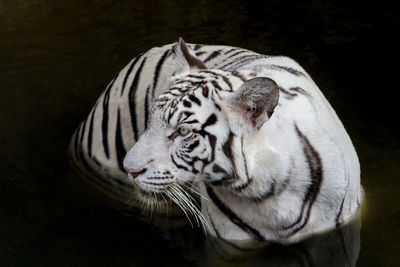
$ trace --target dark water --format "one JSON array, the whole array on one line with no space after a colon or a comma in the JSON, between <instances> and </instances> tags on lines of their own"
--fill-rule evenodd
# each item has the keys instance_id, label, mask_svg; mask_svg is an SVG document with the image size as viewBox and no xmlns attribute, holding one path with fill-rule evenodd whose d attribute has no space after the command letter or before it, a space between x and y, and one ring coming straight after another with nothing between
<instances>
[{"instance_id":1,"label":"dark water","mask_svg":"<svg viewBox=\"0 0 400 267\"><path fill-rule=\"evenodd\" d=\"M398 67L392 67L398 58L399 4L381 1L373 4L337 1L333 3L310 1L266 1L262 3L238 1L100 1L0 0L0 266L191 266L195 265L242 266L348 266L353 261L357 261L357 266L400 266L398 258L400 250L400 161L398 99L393 93L398 90ZM248 48L265 54L290 56L298 61L311 75L337 111L353 140L359 155L362 168L362 183L366 192L362 216L361 247L359 254L350 249L347 254L340 251L347 243L346 229L289 247L272 246L234 258L218 259L213 254L217 241L204 241L197 232L188 231L176 241L161 238L148 226L109 208L83 184L71 178L66 151L70 136L77 125L85 116L108 82L133 56L152 47L176 41L179 36L192 43L224 44Z\"/></svg>"}]
</instances>

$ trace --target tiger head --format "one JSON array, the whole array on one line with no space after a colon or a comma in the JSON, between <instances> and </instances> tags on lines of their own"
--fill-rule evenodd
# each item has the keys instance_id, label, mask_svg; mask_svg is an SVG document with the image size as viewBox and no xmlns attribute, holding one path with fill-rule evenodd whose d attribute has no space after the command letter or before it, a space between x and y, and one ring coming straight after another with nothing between
<instances>
[{"instance_id":1,"label":"tiger head","mask_svg":"<svg viewBox=\"0 0 400 267\"><path fill-rule=\"evenodd\" d=\"M147 129L132 148L128 152L123 163L130 179L138 186L141 196L148 199L149 203L169 197L174 201L182 191L189 192L192 184L200 181L229 189L237 180L237 169L244 166L235 166L233 155L239 153L238 143L235 139L256 133L271 116L278 101L279 95L278 87L274 81L265 77L259 77L248 80L239 73L225 70L207 69L203 62L198 59L181 38L174 52L182 66L182 71L170 79L167 89L155 101L152 107Z\"/></svg>"}]
</instances>

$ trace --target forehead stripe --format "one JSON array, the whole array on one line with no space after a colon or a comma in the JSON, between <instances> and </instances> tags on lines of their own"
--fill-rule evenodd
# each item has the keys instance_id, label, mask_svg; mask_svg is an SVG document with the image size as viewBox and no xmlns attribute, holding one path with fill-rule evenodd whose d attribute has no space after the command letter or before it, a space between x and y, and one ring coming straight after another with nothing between
<instances>
[{"instance_id":1,"label":"forehead stripe","mask_svg":"<svg viewBox=\"0 0 400 267\"><path fill-rule=\"evenodd\" d=\"M203 123L201 127L204 129L205 128L208 126L212 125L216 123L217 119L216 115L214 113L212 114L208 117L208 118L205 123Z\"/></svg>"},{"instance_id":2,"label":"forehead stripe","mask_svg":"<svg viewBox=\"0 0 400 267\"><path fill-rule=\"evenodd\" d=\"M190 96L189 94L189 99L193 102L200 106L201 105L201 101L195 96L191 94Z\"/></svg>"},{"instance_id":3,"label":"forehead stripe","mask_svg":"<svg viewBox=\"0 0 400 267\"><path fill-rule=\"evenodd\" d=\"M190 108L192 106L191 102L190 102L186 100L184 100L183 103L184 106Z\"/></svg>"},{"instance_id":4,"label":"forehead stripe","mask_svg":"<svg viewBox=\"0 0 400 267\"><path fill-rule=\"evenodd\" d=\"M207 98L209 94L209 88L205 85L203 85L202 88L202 92L203 96Z\"/></svg>"}]
</instances>

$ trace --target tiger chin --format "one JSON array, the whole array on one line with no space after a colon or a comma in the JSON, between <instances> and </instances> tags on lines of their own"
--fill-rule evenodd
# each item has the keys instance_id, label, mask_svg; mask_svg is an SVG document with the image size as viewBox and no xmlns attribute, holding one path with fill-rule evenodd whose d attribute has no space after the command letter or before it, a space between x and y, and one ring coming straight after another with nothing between
<instances>
[{"instance_id":1,"label":"tiger chin","mask_svg":"<svg viewBox=\"0 0 400 267\"><path fill-rule=\"evenodd\" d=\"M211 59L200 60L181 37L172 50L179 70L165 83L165 89L153 102L145 131L126 155L123 164L130 181L137 186L139 197L146 206L177 204L191 220L205 229L211 235L220 238L234 240L272 240L282 242L292 242L313 234L331 229L349 221L358 210L361 202L360 183L360 169L357 155L349 137L333 109L307 73L294 61L285 57L257 56L239 59L231 64L221 64L221 68L208 68L206 63Z\"/></svg>"}]
</instances>

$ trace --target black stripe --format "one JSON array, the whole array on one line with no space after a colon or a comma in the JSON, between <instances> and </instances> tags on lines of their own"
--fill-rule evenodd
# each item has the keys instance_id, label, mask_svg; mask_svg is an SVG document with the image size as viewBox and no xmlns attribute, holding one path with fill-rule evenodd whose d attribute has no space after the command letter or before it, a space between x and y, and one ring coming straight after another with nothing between
<instances>
[{"instance_id":1,"label":"black stripe","mask_svg":"<svg viewBox=\"0 0 400 267\"><path fill-rule=\"evenodd\" d=\"M224 52L225 55L230 53L236 50L238 50L238 48L232 48Z\"/></svg>"},{"instance_id":2,"label":"black stripe","mask_svg":"<svg viewBox=\"0 0 400 267\"><path fill-rule=\"evenodd\" d=\"M224 169L219 165L215 163L216 164L213 164L212 172L213 171L215 173L219 173L228 174L225 169Z\"/></svg>"},{"instance_id":3,"label":"black stripe","mask_svg":"<svg viewBox=\"0 0 400 267\"><path fill-rule=\"evenodd\" d=\"M189 136L184 138L183 141L188 142L192 140L197 138L197 136L193 135L189 135Z\"/></svg>"},{"instance_id":4,"label":"black stripe","mask_svg":"<svg viewBox=\"0 0 400 267\"><path fill-rule=\"evenodd\" d=\"M201 74L200 72L196 74L193 73L186 76L186 77L199 80L202 80L206 77L202 75L199 74ZM183 80L186 82L192 82L194 81L188 80ZM204 71L205 70L201 71L204 72Z\"/></svg>"},{"instance_id":5,"label":"black stripe","mask_svg":"<svg viewBox=\"0 0 400 267\"><path fill-rule=\"evenodd\" d=\"M221 69L237 69L236 65L237 66L243 63L248 63L246 62L251 61L258 58L263 57L263 56L256 54L249 54L251 55L246 55L239 57L232 61L227 63L221 67L219 68ZM231 66L232 65L234 66ZM229 68L228 67L229 65Z\"/></svg>"},{"instance_id":6,"label":"black stripe","mask_svg":"<svg viewBox=\"0 0 400 267\"><path fill-rule=\"evenodd\" d=\"M222 149L225 155L230 161L232 166L234 179L237 179L237 169L233 152L232 151L233 148L232 145L233 140L234 136L233 132L230 132L226 141L222 146Z\"/></svg>"},{"instance_id":7,"label":"black stripe","mask_svg":"<svg viewBox=\"0 0 400 267\"><path fill-rule=\"evenodd\" d=\"M344 202L346 198L349 187L349 182L348 171L346 167L346 174L347 182L346 191L345 191L343 199L342 199L338 213L335 219L336 227L337 227L343 222L340 219L341 215L343 210ZM343 155L342 156L343 158Z\"/></svg>"},{"instance_id":8,"label":"black stripe","mask_svg":"<svg viewBox=\"0 0 400 267\"><path fill-rule=\"evenodd\" d=\"M175 165L177 168L186 170L187 171L191 171L186 167L177 163L174 158L172 154L171 157L170 155L172 161Z\"/></svg>"},{"instance_id":9,"label":"black stripe","mask_svg":"<svg viewBox=\"0 0 400 267\"><path fill-rule=\"evenodd\" d=\"M184 111L182 114L186 117L182 120L187 120L189 118L194 115L194 113L189 111Z\"/></svg>"},{"instance_id":10,"label":"black stripe","mask_svg":"<svg viewBox=\"0 0 400 267\"><path fill-rule=\"evenodd\" d=\"M235 63L236 58L234 58L236 55L247 52L251 53L251 52L246 50L242 50L240 51L233 53L235 54L229 55L224 59L222 61L218 62L218 69L221 69L221 66L225 65L225 66L233 63L234 61ZM236 49L234 50L238 50L240 49Z\"/></svg>"},{"instance_id":11,"label":"black stripe","mask_svg":"<svg viewBox=\"0 0 400 267\"><path fill-rule=\"evenodd\" d=\"M207 118L206 122L202 124L201 128L203 129L207 127L208 126L214 125L216 123L217 119L216 115L214 113L212 114Z\"/></svg>"},{"instance_id":12,"label":"black stripe","mask_svg":"<svg viewBox=\"0 0 400 267\"><path fill-rule=\"evenodd\" d=\"M250 179L249 174L248 176L248 171L247 162L244 152L243 137L242 135L241 140L241 153L243 158L245 169L245 173L247 181L251 180Z\"/></svg>"},{"instance_id":13,"label":"black stripe","mask_svg":"<svg viewBox=\"0 0 400 267\"><path fill-rule=\"evenodd\" d=\"M217 81L213 80L211 82L214 87L218 90L220 91L224 91ZM220 92L216 91L215 92L219 95L219 93Z\"/></svg>"},{"instance_id":14,"label":"black stripe","mask_svg":"<svg viewBox=\"0 0 400 267\"><path fill-rule=\"evenodd\" d=\"M131 119L131 123L133 130L135 141L135 143L138 139L138 130L136 116L136 92L140 78L142 70L147 58L145 57L141 63L137 71L136 72L135 76L130 88L129 95L129 107Z\"/></svg>"},{"instance_id":15,"label":"black stripe","mask_svg":"<svg viewBox=\"0 0 400 267\"><path fill-rule=\"evenodd\" d=\"M227 241L229 240L224 239L218 231L214 223L208 210L207 211L208 215L211 225L212 226L214 231L219 239L225 243L229 245L235 249L242 251L246 251L245 252L258 250L257 248L251 249L253 248L247 248L241 247L232 241ZM222 251L222 246L221 249Z\"/></svg>"},{"instance_id":16,"label":"black stripe","mask_svg":"<svg viewBox=\"0 0 400 267\"><path fill-rule=\"evenodd\" d=\"M203 45L197 44L196 43L193 49L195 50L199 50L202 46Z\"/></svg>"},{"instance_id":17,"label":"black stripe","mask_svg":"<svg viewBox=\"0 0 400 267\"><path fill-rule=\"evenodd\" d=\"M90 119L89 129L88 136L87 148L89 157L91 158L92 156L93 137L93 133L94 115L95 113L97 108L98 102L97 102L92 111L90 115L91 116Z\"/></svg>"},{"instance_id":18,"label":"black stripe","mask_svg":"<svg viewBox=\"0 0 400 267\"><path fill-rule=\"evenodd\" d=\"M295 129L303 147L303 152L310 169L311 182L304 197L302 205L301 212L297 220L286 228L286 230L293 228L289 232L285 234L286 237L290 236L296 233L306 225L309 219L312 207L319 193L322 182L323 176L322 164L321 159L318 153L311 144L307 137L301 132L299 128L295 124ZM304 219L304 213L306 213L305 217Z\"/></svg>"},{"instance_id":19,"label":"black stripe","mask_svg":"<svg viewBox=\"0 0 400 267\"><path fill-rule=\"evenodd\" d=\"M176 88L171 88L167 91L163 93L163 96L181 96L181 91L183 91L179 88L178 88L174 87ZM178 93L174 92L172 91L178 91ZM172 100L171 98L170 100ZM157 101L159 101L158 99Z\"/></svg>"},{"instance_id":20,"label":"black stripe","mask_svg":"<svg viewBox=\"0 0 400 267\"><path fill-rule=\"evenodd\" d=\"M154 74L153 81L153 88L151 96L153 100L155 96L155 92L158 82L160 73L162 66L170 52L170 50L166 50L163 54L159 61L157 63Z\"/></svg>"},{"instance_id":21,"label":"black stripe","mask_svg":"<svg viewBox=\"0 0 400 267\"><path fill-rule=\"evenodd\" d=\"M202 55L207 53L204 51L199 51L201 52L197 52L194 54L198 57L200 57Z\"/></svg>"},{"instance_id":22,"label":"black stripe","mask_svg":"<svg viewBox=\"0 0 400 267\"><path fill-rule=\"evenodd\" d=\"M217 237L222 239L222 237L216 227L214 223L208 210L208 206L206 210L207 211L210 222L213 229L217 236Z\"/></svg>"},{"instance_id":23,"label":"black stripe","mask_svg":"<svg viewBox=\"0 0 400 267\"><path fill-rule=\"evenodd\" d=\"M203 70L198 73L202 73L211 74L213 77L214 78L218 79L220 75L220 74L215 73L214 71L208 70ZM204 77L202 78L206 78L208 77Z\"/></svg>"},{"instance_id":24,"label":"black stripe","mask_svg":"<svg viewBox=\"0 0 400 267\"><path fill-rule=\"evenodd\" d=\"M218 180L214 180L209 182L211 185L216 186L226 185L225 181L230 179L227 177L222 177L222 178Z\"/></svg>"},{"instance_id":25,"label":"black stripe","mask_svg":"<svg viewBox=\"0 0 400 267\"><path fill-rule=\"evenodd\" d=\"M201 102L195 95L191 94L187 96L189 97L189 99L193 102L200 106L201 106Z\"/></svg>"},{"instance_id":26,"label":"black stripe","mask_svg":"<svg viewBox=\"0 0 400 267\"><path fill-rule=\"evenodd\" d=\"M229 56L231 58L232 58L242 53L248 52L250 52L246 50L242 50L240 51L239 51Z\"/></svg>"},{"instance_id":27,"label":"black stripe","mask_svg":"<svg viewBox=\"0 0 400 267\"><path fill-rule=\"evenodd\" d=\"M112 88L115 81L116 81L116 76L108 86L104 94L103 105L102 125L102 139L103 147L105 154L106 158L109 159L110 155L109 151L108 136L108 128L109 108L109 97L111 89Z\"/></svg>"},{"instance_id":28,"label":"black stripe","mask_svg":"<svg viewBox=\"0 0 400 267\"><path fill-rule=\"evenodd\" d=\"M234 191L235 190L238 192L240 192L247 188L252 182L254 180L250 177L249 176L248 172L247 161L244 152L243 139L243 135L241 138L241 152L245 168L246 182L243 184L237 187L234 187ZM235 167L235 173L237 173L236 166Z\"/></svg>"},{"instance_id":29,"label":"black stripe","mask_svg":"<svg viewBox=\"0 0 400 267\"><path fill-rule=\"evenodd\" d=\"M194 120L184 120L180 123L191 124L199 123L200 122L196 119L192 119Z\"/></svg>"},{"instance_id":30,"label":"black stripe","mask_svg":"<svg viewBox=\"0 0 400 267\"><path fill-rule=\"evenodd\" d=\"M177 158L178 158L188 165L189 166L193 167L192 164L193 166L193 161L190 157L186 155L182 155L182 151L180 151L176 153Z\"/></svg>"},{"instance_id":31,"label":"black stripe","mask_svg":"<svg viewBox=\"0 0 400 267\"><path fill-rule=\"evenodd\" d=\"M183 100L183 105L186 107L190 108L192 106L191 102L187 101L188 100Z\"/></svg>"},{"instance_id":32,"label":"black stripe","mask_svg":"<svg viewBox=\"0 0 400 267\"><path fill-rule=\"evenodd\" d=\"M345 197L342 198L344 199L342 199L338 214L337 215L335 219L335 222L337 228L341 223L340 218L340 216L341 216L344 204Z\"/></svg>"},{"instance_id":33,"label":"black stripe","mask_svg":"<svg viewBox=\"0 0 400 267\"><path fill-rule=\"evenodd\" d=\"M232 162L232 165L234 165L233 155L232 150L232 143L234 135L233 132L230 131L228 138L224 144L223 143L222 149L227 158Z\"/></svg>"},{"instance_id":34,"label":"black stripe","mask_svg":"<svg viewBox=\"0 0 400 267\"><path fill-rule=\"evenodd\" d=\"M272 69L282 70L290 73L296 76L304 76L306 75L302 72L298 70L288 67L279 65L278 65L273 64L265 66Z\"/></svg>"},{"instance_id":35,"label":"black stripe","mask_svg":"<svg viewBox=\"0 0 400 267\"><path fill-rule=\"evenodd\" d=\"M120 95L122 96L126 86L126 84L130 74L132 71L134 67L140 58L141 58L142 54L141 54L134 58L134 59L128 69L125 75L122 86L121 93Z\"/></svg>"},{"instance_id":36,"label":"black stripe","mask_svg":"<svg viewBox=\"0 0 400 267\"><path fill-rule=\"evenodd\" d=\"M217 138L216 136L206 132L206 131L203 130L202 132L207 133L208 136L211 149L212 149L211 160L206 162L204 165L205 166L214 161L215 159L215 149Z\"/></svg>"},{"instance_id":37,"label":"black stripe","mask_svg":"<svg viewBox=\"0 0 400 267\"><path fill-rule=\"evenodd\" d=\"M237 187L234 187L233 189L238 192L240 192L247 188L253 181L253 179L249 179L246 181L247 182Z\"/></svg>"},{"instance_id":38,"label":"black stripe","mask_svg":"<svg viewBox=\"0 0 400 267\"><path fill-rule=\"evenodd\" d=\"M296 131L303 145L303 151L310 169L312 183L309 187L309 199L314 202L319 192L322 183L323 175L322 162L319 154L311 144L307 137L303 135L303 134L295 124Z\"/></svg>"},{"instance_id":39,"label":"black stripe","mask_svg":"<svg viewBox=\"0 0 400 267\"><path fill-rule=\"evenodd\" d=\"M248 80L242 75L242 74L237 71L232 71L231 74L236 77L237 77L243 81L244 82Z\"/></svg>"},{"instance_id":40,"label":"black stripe","mask_svg":"<svg viewBox=\"0 0 400 267\"><path fill-rule=\"evenodd\" d=\"M205 63L213 59L219 55L220 55L221 51L219 50L213 52L202 62Z\"/></svg>"},{"instance_id":41,"label":"black stripe","mask_svg":"<svg viewBox=\"0 0 400 267\"><path fill-rule=\"evenodd\" d=\"M238 69L244 66L245 65L249 64L249 63L259 59L266 58L267 56L262 55L258 55L256 56L251 56L253 57L249 56L248 58L241 60L236 64L233 66L231 66L231 70L233 67L234 69Z\"/></svg>"},{"instance_id":42,"label":"black stripe","mask_svg":"<svg viewBox=\"0 0 400 267\"><path fill-rule=\"evenodd\" d=\"M255 229L246 223L239 217L228 207L220 200L213 190L209 185L205 184L207 192L210 198L218 209L233 223L253 237L257 240L265 240L265 238L260 234L258 230Z\"/></svg>"},{"instance_id":43,"label":"black stripe","mask_svg":"<svg viewBox=\"0 0 400 267\"><path fill-rule=\"evenodd\" d=\"M191 152L197 147L198 147L200 143L199 144L199 140L197 140L191 144L187 147L187 150Z\"/></svg>"},{"instance_id":44,"label":"black stripe","mask_svg":"<svg viewBox=\"0 0 400 267\"><path fill-rule=\"evenodd\" d=\"M123 160L127 152L124 146L123 141L121 125L120 118L120 110L118 107L117 114L117 121L115 139L115 143L117 160L119 169L123 172L125 172L125 170L123 166Z\"/></svg>"},{"instance_id":45,"label":"black stripe","mask_svg":"<svg viewBox=\"0 0 400 267\"><path fill-rule=\"evenodd\" d=\"M229 86L231 92L233 90L231 82L229 80L226 76L222 75L222 78L227 85Z\"/></svg>"},{"instance_id":46,"label":"black stripe","mask_svg":"<svg viewBox=\"0 0 400 267\"><path fill-rule=\"evenodd\" d=\"M274 181L273 181L270 187L267 191L256 197L252 197L251 200L257 203L261 202L273 196L274 195L276 182Z\"/></svg>"},{"instance_id":47,"label":"black stripe","mask_svg":"<svg viewBox=\"0 0 400 267\"><path fill-rule=\"evenodd\" d=\"M147 89L145 98L145 102L144 105L145 103L144 112L145 112L144 117L145 129L147 129L148 125L149 108L150 106L149 99L150 89L150 85Z\"/></svg>"},{"instance_id":48,"label":"black stripe","mask_svg":"<svg viewBox=\"0 0 400 267\"><path fill-rule=\"evenodd\" d=\"M182 122L183 113L181 112L180 112L177 118L178 125L179 124L183 123Z\"/></svg>"},{"instance_id":49,"label":"black stripe","mask_svg":"<svg viewBox=\"0 0 400 267\"><path fill-rule=\"evenodd\" d=\"M207 85L203 85L202 88L202 93L204 97L208 98L209 90L209 89Z\"/></svg>"},{"instance_id":50,"label":"black stripe","mask_svg":"<svg viewBox=\"0 0 400 267\"><path fill-rule=\"evenodd\" d=\"M290 100L297 96L299 96L295 93L292 93L288 91L281 87L279 87L279 91L285 94L285 97Z\"/></svg>"},{"instance_id":51,"label":"black stripe","mask_svg":"<svg viewBox=\"0 0 400 267\"><path fill-rule=\"evenodd\" d=\"M307 92L303 89L299 87L293 87L289 88L290 91L294 91L304 95L307 95Z\"/></svg>"},{"instance_id":52,"label":"black stripe","mask_svg":"<svg viewBox=\"0 0 400 267\"><path fill-rule=\"evenodd\" d=\"M82 161L81 156L84 155L80 153L82 153L83 144L83 140L85 129L86 119L81 123L79 131L79 146L76 151L78 152L78 157L80 161ZM77 138L78 140L78 137Z\"/></svg>"},{"instance_id":53,"label":"black stripe","mask_svg":"<svg viewBox=\"0 0 400 267\"><path fill-rule=\"evenodd\" d=\"M170 108L167 119L167 123L170 123L170 121L175 113L176 111L176 109L174 108Z\"/></svg>"}]
</instances>

